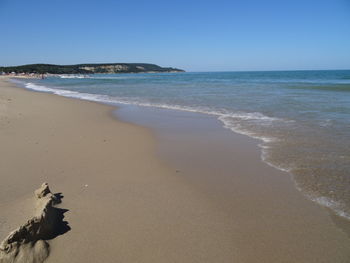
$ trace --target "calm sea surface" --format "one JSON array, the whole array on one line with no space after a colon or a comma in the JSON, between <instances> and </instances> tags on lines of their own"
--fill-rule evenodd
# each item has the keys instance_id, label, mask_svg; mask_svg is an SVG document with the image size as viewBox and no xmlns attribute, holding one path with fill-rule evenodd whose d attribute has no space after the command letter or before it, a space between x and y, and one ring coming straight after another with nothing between
<instances>
[{"instance_id":1,"label":"calm sea surface","mask_svg":"<svg viewBox=\"0 0 350 263\"><path fill-rule=\"evenodd\" d=\"M310 198L332 209L342 216L350 218L350 70L337 71L234 72L139 74L128 74L50 77L43 80L26 80L21 82L28 88L39 91L50 92L64 96L79 98L108 103L123 104L134 104L147 107L155 107L208 114L220 119L223 127L261 140L262 157L265 162L279 169L288 171L292 174L298 188Z\"/></svg>"}]
</instances>

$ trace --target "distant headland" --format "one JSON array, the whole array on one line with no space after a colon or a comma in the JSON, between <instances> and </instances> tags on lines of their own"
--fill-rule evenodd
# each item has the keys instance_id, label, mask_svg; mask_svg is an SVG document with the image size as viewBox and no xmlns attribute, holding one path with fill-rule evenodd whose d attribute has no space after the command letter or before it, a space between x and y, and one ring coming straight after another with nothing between
<instances>
[{"instance_id":1,"label":"distant headland","mask_svg":"<svg viewBox=\"0 0 350 263\"><path fill-rule=\"evenodd\" d=\"M101 64L87 64L65 65L43 64L32 64L17 66L4 67L0 67L0 72L7 73L7 74L12 73L21 74L19 73L30 74L32 73L37 74L89 74L102 73L106 74L125 73L149 73L172 72L184 72L184 70L171 67L161 67L157 65L153 64L145 63L105 63Z\"/></svg>"}]
</instances>

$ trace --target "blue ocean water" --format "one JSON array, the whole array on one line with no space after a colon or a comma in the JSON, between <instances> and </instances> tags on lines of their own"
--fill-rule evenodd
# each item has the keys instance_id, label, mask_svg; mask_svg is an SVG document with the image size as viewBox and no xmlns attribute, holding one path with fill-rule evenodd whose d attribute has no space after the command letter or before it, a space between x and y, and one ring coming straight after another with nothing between
<instances>
[{"instance_id":1,"label":"blue ocean water","mask_svg":"<svg viewBox=\"0 0 350 263\"><path fill-rule=\"evenodd\" d=\"M39 91L49 92L65 96L116 104L133 104L146 107L154 107L195 112L212 115L220 120L224 128L256 138L261 139L262 160L275 167L287 171L292 174L298 188L315 201L332 209L342 216L350 218L350 69L340 71L285 71L263 72L224 72L190 73L134 74L98 74L87 76L67 76L49 77L43 80L29 79L22 82L27 88Z\"/></svg>"}]
</instances>

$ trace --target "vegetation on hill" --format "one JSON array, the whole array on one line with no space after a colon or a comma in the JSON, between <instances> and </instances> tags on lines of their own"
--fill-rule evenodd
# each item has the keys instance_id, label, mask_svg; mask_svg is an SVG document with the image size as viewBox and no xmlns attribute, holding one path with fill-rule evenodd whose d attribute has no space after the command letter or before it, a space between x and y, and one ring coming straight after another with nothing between
<instances>
[{"instance_id":1,"label":"vegetation on hill","mask_svg":"<svg viewBox=\"0 0 350 263\"><path fill-rule=\"evenodd\" d=\"M40 64L34 64L18 66L6 67L0 67L0 72L10 73L12 72L19 73L56 74L82 74L105 73L131 73L154 72L183 72L183 70L169 67L161 67L157 65L153 64L143 63L106 63L102 64L88 64L66 65Z\"/></svg>"}]
</instances>

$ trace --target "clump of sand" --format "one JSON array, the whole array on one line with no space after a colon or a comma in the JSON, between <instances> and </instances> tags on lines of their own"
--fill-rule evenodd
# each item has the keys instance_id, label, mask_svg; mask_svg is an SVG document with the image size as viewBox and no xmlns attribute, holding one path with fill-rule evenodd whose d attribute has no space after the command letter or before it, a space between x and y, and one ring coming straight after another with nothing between
<instances>
[{"instance_id":1,"label":"clump of sand","mask_svg":"<svg viewBox=\"0 0 350 263\"><path fill-rule=\"evenodd\" d=\"M41 187L35 191L35 215L24 224L20 226L9 234L0 244L0 263L39 263L44 261L49 255L49 245L47 240L53 238L59 234L63 217L62 209L54 208L55 205L61 202L61 196L52 194L47 183L43 183Z\"/></svg>"}]
</instances>

